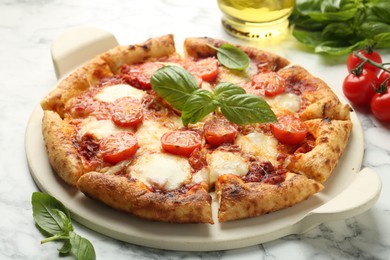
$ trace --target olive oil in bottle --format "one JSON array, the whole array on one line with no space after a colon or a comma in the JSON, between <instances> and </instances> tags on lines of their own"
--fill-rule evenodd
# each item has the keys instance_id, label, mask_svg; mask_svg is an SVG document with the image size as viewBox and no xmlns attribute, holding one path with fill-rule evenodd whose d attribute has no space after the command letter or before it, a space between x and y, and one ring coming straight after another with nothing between
<instances>
[{"instance_id":1,"label":"olive oil in bottle","mask_svg":"<svg viewBox=\"0 0 390 260\"><path fill-rule=\"evenodd\" d=\"M295 5L295 0L218 0L219 7L224 15L222 19L223 26L227 32L235 36L254 39L259 38L265 38L274 36L278 36L285 33L288 29L288 17L292 12Z\"/></svg>"}]
</instances>

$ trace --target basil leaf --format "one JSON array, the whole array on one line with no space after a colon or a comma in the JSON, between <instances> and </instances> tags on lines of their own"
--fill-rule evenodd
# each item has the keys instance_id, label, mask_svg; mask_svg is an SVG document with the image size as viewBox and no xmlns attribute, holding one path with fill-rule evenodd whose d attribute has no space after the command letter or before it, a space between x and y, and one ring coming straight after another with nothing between
<instances>
[{"instance_id":1,"label":"basil leaf","mask_svg":"<svg viewBox=\"0 0 390 260\"><path fill-rule=\"evenodd\" d=\"M178 66L173 65L169 65L159 69L152 75L151 80L152 89L154 90L175 108L179 110L182 110L187 100L195 90L199 89L199 85L194 76L184 69Z\"/></svg>"},{"instance_id":2,"label":"basil leaf","mask_svg":"<svg viewBox=\"0 0 390 260\"><path fill-rule=\"evenodd\" d=\"M217 102L213 99L213 95L210 91L204 90L196 90L187 101L183 108L181 117L183 123L185 127L190 123L195 123L199 121L203 118L210 113L214 112L217 107L218 107Z\"/></svg>"},{"instance_id":3,"label":"basil leaf","mask_svg":"<svg viewBox=\"0 0 390 260\"><path fill-rule=\"evenodd\" d=\"M322 33L320 32L316 32L300 30L293 30L293 36L300 42L309 46L314 47L321 43L322 41L321 37Z\"/></svg>"},{"instance_id":4,"label":"basil leaf","mask_svg":"<svg viewBox=\"0 0 390 260\"><path fill-rule=\"evenodd\" d=\"M301 14L306 15L312 12L321 11L321 8L323 0L314 0L310 1L304 1L299 4L296 5L295 9L301 13Z\"/></svg>"},{"instance_id":5,"label":"basil leaf","mask_svg":"<svg viewBox=\"0 0 390 260\"><path fill-rule=\"evenodd\" d=\"M217 52L217 57L219 62L226 67L230 69L240 70L244 70L248 67L250 60L248 56L245 52L238 48L230 44L224 44L219 47L220 48L208 44L208 46L216 50Z\"/></svg>"},{"instance_id":6,"label":"basil leaf","mask_svg":"<svg viewBox=\"0 0 390 260\"><path fill-rule=\"evenodd\" d=\"M94 260L96 259L96 255L94 249L94 248L90 242L86 239L80 236L74 232L70 232L69 235L69 239L71 246L71 252L76 256L78 260Z\"/></svg>"},{"instance_id":7,"label":"basil leaf","mask_svg":"<svg viewBox=\"0 0 390 260\"><path fill-rule=\"evenodd\" d=\"M358 42L352 45L348 46L341 46L344 44L336 41L327 41L329 42L324 42L320 44L315 48L315 52L318 53L325 53L333 55L343 55L351 53L354 49L359 49L365 47L363 46L367 46L365 41Z\"/></svg>"},{"instance_id":8,"label":"basil leaf","mask_svg":"<svg viewBox=\"0 0 390 260\"><path fill-rule=\"evenodd\" d=\"M215 87L214 92L215 97L217 100L221 100L230 96L238 94L245 94L246 92L243 88L236 85L232 83L227 82L223 82L221 83L220 83Z\"/></svg>"},{"instance_id":9,"label":"basil leaf","mask_svg":"<svg viewBox=\"0 0 390 260\"><path fill-rule=\"evenodd\" d=\"M365 23L361 25L362 32L362 36L363 36L366 38L370 38L382 33L386 33L390 32L390 25L385 23L379 22L369 21L371 22L365 22Z\"/></svg>"},{"instance_id":10,"label":"basil leaf","mask_svg":"<svg viewBox=\"0 0 390 260\"><path fill-rule=\"evenodd\" d=\"M268 105L266 101L259 97L254 95L248 94L239 94L226 98L221 104L221 111L226 118L230 121L237 124L242 125L253 123L276 122L277 120L275 115Z\"/></svg>"},{"instance_id":11,"label":"basil leaf","mask_svg":"<svg viewBox=\"0 0 390 260\"><path fill-rule=\"evenodd\" d=\"M336 12L323 13L317 12L309 13L308 16L315 21L322 22L330 22L343 21L347 21L355 17L356 14L358 10L357 8L353 8L348 10Z\"/></svg>"},{"instance_id":12,"label":"basil leaf","mask_svg":"<svg viewBox=\"0 0 390 260\"><path fill-rule=\"evenodd\" d=\"M386 32L388 33L382 33L374 36L374 39L377 44L375 46L378 48L390 48L390 32Z\"/></svg>"},{"instance_id":13,"label":"basil leaf","mask_svg":"<svg viewBox=\"0 0 390 260\"><path fill-rule=\"evenodd\" d=\"M390 2L387 0L385 1L384 1L377 3L371 7L372 12L383 22L388 23L390 24Z\"/></svg>"},{"instance_id":14,"label":"basil leaf","mask_svg":"<svg viewBox=\"0 0 390 260\"><path fill-rule=\"evenodd\" d=\"M63 245L62 248L58 249L59 253L62 255L66 255L70 254L72 246L70 242L70 240L66 240Z\"/></svg>"},{"instance_id":15,"label":"basil leaf","mask_svg":"<svg viewBox=\"0 0 390 260\"><path fill-rule=\"evenodd\" d=\"M323 30L321 36L322 40L328 40L341 39L345 39L348 44L348 40L352 37L354 37L354 29L348 24L350 23L346 23L342 22L344 23L333 23L326 26Z\"/></svg>"},{"instance_id":16,"label":"basil leaf","mask_svg":"<svg viewBox=\"0 0 390 260\"><path fill-rule=\"evenodd\" d=\"M63 229L62 227L63 233L66 233L70 231L73 231L73 228L72 223L70 217L67 216L64 212L57 209L53 209L53 211L61 218L63 225Z\"/></svg>"},{"instance_id":17,"label":"basil leaf","mask_svg":"<svg viewBox=\"0 0 390 260\"><path fill-rule=\"evenodd\" d=\"M53 197L48 194L39 192L34 192L32 195L32 202L33 216L36 223L40 229L49 234L54 235L63 234L64 224L62 216L58 214L58 210L59 211L63 212L68 219L70 219L70 214L68 210L61 202L57 200Z\"/></svg>"}]
</instances>

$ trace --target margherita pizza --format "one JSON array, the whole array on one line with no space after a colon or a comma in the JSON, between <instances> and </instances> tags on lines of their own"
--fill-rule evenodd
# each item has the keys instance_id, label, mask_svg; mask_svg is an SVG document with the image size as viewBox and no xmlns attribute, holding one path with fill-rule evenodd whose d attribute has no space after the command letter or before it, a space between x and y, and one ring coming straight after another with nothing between
<instances>
[{"instance_id":1,"label":"margherita pizza","mask_svg":"<svg viewBox=\"0 0 390 260\"><path fill-rule=\"evenodd\" d=\"M44 111L43 124L43 135L49 160L55 172L67 183L76 187L87 196L100 201L111 207L148 220L178 223L209 223L230 221L258 216L292 206L319 192L339 161L348 141L352 126L349 116L349 106L342 104L325 82L313 76L303 68L277 55L248 46L231 45L223 41L209 38L189 38L184 41L184 55L177 54L172 34L151 39L141 44L116 47L94 58L62 80L40 103ZM212 201L215 197L218 203L218 216L212 217ZM244 66L237 64L243 55L248 58Z\"/></svg>"}]
</instances>

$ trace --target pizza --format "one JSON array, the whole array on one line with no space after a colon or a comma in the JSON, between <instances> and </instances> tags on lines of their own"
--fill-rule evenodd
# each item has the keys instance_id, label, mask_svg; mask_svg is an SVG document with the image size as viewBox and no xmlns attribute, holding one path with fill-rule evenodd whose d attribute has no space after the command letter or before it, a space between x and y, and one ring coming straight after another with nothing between
<instances>
[{"instance_id":1,"label":"pizza","mask_svg":"<svg viewBox=\"0 0 390 260\"><path fill-rule=\"evenodd\" d=\"M208 223L223 222L255 217L290 207L309 198L324 189L327 180L341 159L351 132L350 107L342 102L324 81L312 75L305 69L276 54L248 46L230 44L225 41L206 37L184 39L184 54L176 52L173 34L149 39L141 44L118 46L92 59L63 79L41 102L43 111L42 131L49 162L60 179L92 199L100 201L110 207L147 220L176 223ZM224 62L222 49L232 49L245 55L248 61L245 68L233 68ZM212 205L218 205L217 216L213 216Z\"/></svg>"}]
</instances>

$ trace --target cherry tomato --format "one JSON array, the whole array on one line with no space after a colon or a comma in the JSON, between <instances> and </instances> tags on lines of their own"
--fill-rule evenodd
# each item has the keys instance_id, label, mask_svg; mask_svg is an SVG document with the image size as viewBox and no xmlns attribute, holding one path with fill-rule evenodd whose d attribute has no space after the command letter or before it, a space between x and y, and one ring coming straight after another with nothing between
<instances>
[{"instance_id":1,"label":"cherry tomato","mask_svg":"<svg viewBox=\"0 0 390 260\"><path fill-rule=\"evenodd\" d=\"M173 131L165 133L161 138L161 143L164 150L172 154L179 155L187 157L197 148L201 148L201 136L197 132L188 130L181 131Z\"/></svg>"},{"instance_id":2,"label":"cherry tomato","mask_svg":"<svg viewBox=\"0 0 390 260\"><path fill-rule=\"evenodd\" d=\"M112 134L102 139L99 146L100 151L104 161L114 164L132 157L136 152L138 148L138 144L137 139L135 135L129 132L117 132L119 133Z\"/></svg>"},{"instance_id":3,"label":"cherry tomato","mask_svg":"<svg viewBox=\"0 0 390 260\"><path fill-rule=\"evenodd\" d=\"M285 115L278 115L278 122L271 124L271 129L272 133L275 137L277 139L281 142L287 144L298 144L302 142L305 138L308 132L307 127L303 121L297 116L287 114Z\"/></svg>"},{"instance_id":4,"label":"cherry tomato","mask_svg":"<svg viewBox=\"0 0 390 260\"><path fill-rule=\"evenodd\" d=\"M218 60L214 57L209 57L207 58L198 60L198 61L191 62L190 64L186 66L188 71L194 75L199 76L202 80L212 82L210 81L214 81L217 78L218 74Z\"/></svg>"},{"instance_id":5,"label":"cherry tomato","mask_svg":"<svg viewBox=\"0 0 390 260\"><path fill-rule=\"evenodd\" d=\"M127 97L118 98L115 102L111 109L112 119L115 124L121 127L128 127L135 126L142 122L143 118L143 114L141 102L137 99L132 97L127 96Z\"/></svg>"},{"instance_id":6,"label":"cherry tomato","mask_svg":"<svg viewBox=\"0 0 390 260\"><path fill-rule=\"evenodd\" d=\"M383 69L381 73L380 73L378 77L379 81L380 85L381 84L386 80L389 78L390 78L390 73L384 70ZM390 83L390 79L386 82L389 83L386 85L389 85Z\"/></svg>"},{"instance_id":7,"label":"cherry tomato","mask_svg":"<svg viewBox=\"0 0 390 260\"><path fill-rule=\"evenodd\" d=\"M381 121L390 123L390 90L388 86L385 93L376 93L373 97L370 104L371 106L371 110L374 116Z\"/></svg>"},{"instance_id":8,"label":"cherry tomato","mask_svg":"<svg viewBox=\"0 0 390 260\"><path fill-rule=\"evenodd\" d=\"M132 65L128 65L126 64L122 66L121 71L122 76L123 76L127 83L128 83L134 87L142 89L151 89L151 84L150 80L152 75L160 68L164 66L164 64L156 62L146 62L144 63Z\"/></svg>"},{"instance_id":9,"label":"cherry tomato","mask_svg":"<svg viewBox=\"0 0 390 260\"><path fill-rule=\"evenodd\" d=\"M238 132L235 126L227 120L223 118L212 118L214 119L207 120L204 125L204 132L206 140L210 145L215 146L222 145L220 144L227 143L233 143L236 137Z\"/></svg>"},{"instance_id":10,"label":"cherry tomato","mask_svg":"<svg viewBox=\"0 0 390 260\"><path fill-rule=\"evenodd\" d=\"M343 86L343 93L353 104L361 106L364 105L369 105L372 98L375 93L375 89L378 87L379 83L378 79L376 75L373 71L369 70L363 69L362 74L357 76L351 73L344 79Z\"/></svg>"},{"instance_id":11,"label":"cherry tomato","mask_svg":"<svg viewBox=\"0 0 390 260\"><path fill-rule=\"evenodd\" d=\"M252 81L252 86L257 90L258 94L265 96L271 97L280 94L284 93L286 87L284 78L283 78L275 72L270 71L272 72L263 73L259 73L253 76Z\"/></svg>"},{"instance_id":12,"label":"cherry tomato","mask_svg":"<svg viewBox=\"0 0 390 260\"><path fill-rule=\"evenodd\" d=\"M368 52L367 50L360 50L362 51L358 51L358 53L367 58L373 61L378 63L382 63L382 59L380 55L375 51ZM363 61L359 58L352 52L349 56L347 60L347 67L349 72L358 66L358 65ZM364 63L364 69L370 70L374 72L376 75L380 72L380 68L368 63Z\"/></svg>"}]
</instances>

